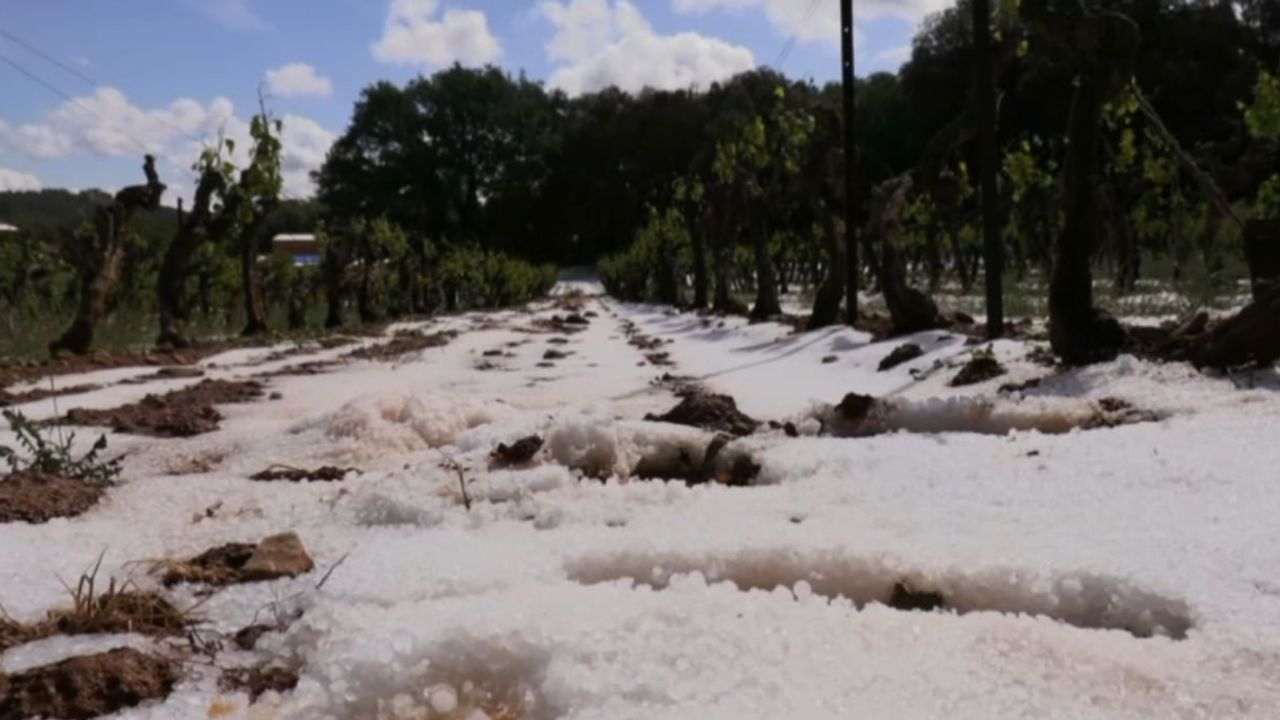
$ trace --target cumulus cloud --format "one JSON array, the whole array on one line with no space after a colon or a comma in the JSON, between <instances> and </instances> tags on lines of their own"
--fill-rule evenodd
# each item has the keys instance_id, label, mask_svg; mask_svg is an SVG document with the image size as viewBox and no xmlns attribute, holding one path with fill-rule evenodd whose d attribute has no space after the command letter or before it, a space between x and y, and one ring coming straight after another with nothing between
<instances>
[{"instance_id":1,"label":"cumulus cloud","mask_svg":"<svg viewBox=\"0 0 1280 720\"><path fill-rule=\"evenodd\" d=\"M282 97L329 97L332 93L332 84L330 78L318 74L313 66L305 63L291 63L267 72L265 76L267 89L270 93Z\"/></svg>"},{"instance_id":2,"label":"cumulus cloud","mask_svg":"<svg viewBox=\"0 0 1280 720\"><path fill-rule=\"evenodd\" d=\"M718 10L743 11L763 11L770 22L783 36L793 36L801 43L821 42L834 45L839 43L840 15L840 4L834 0L671 0L674 11L684 14L703 13ZM954 4L954 0L858 0L855 5L855 21L859 23L884 18L896 18L916 24L929 14L944 10ZM855 27L855 44L861 44L862 35Z\"/></svg>"},{"instance_id":3,"label":"cumulus cloud","mask_svg":"<svg viewBox=\"0 0 1280 720\"><path fill-rule=\"evenodd\" d=\"M702 87L754 68L756 60L749 49L692 32L658 36L635 5L625 0L572 0L563 3L549 0L539 4L539 13L554 26L555 32L546 47L549 58L560 63L549 79L549 85L574 96L614 85L625 91L637 92L647 87L668 90Z\"/></svg>"},{"instance_id":4,"label":"cumulus cloud","mask_svg":"<svg viewBox=\"0 0 1280 720\"><path fill-rule=\"evenodd\" d=\"M0 143L19 153L40 159L85 155L103 157L124 157L152 153L163 161L162 175L171 188L169 198L190 196L192 177L188 171L202 149L222 136L235 141L237 149L234 159L243 163L251 143L248 122L240 117L230 99L216 98L205 104L192 99L179 99L164 107L143 108L133 104L121 91L106 87L58 106L48 114L45 123L11 127L0 121ZM336 136L310 118L286 114L282 119L282 167L286 195L293 197L309 195L314 191L308 173L320 166ZM130 176L122 181L124 185L137 181Z\"/></svg>"},{"instance_id":5,"label":"cumulus cloud","mask_svg":"<svg viewBox=\"0 0 1280 720\"><path fill-rule=\"evenodd\" d=\"M439 67L459 63L466 66L476 66L497 61L502 55L501 43L490 32L486 16L482 11L445 8L442 13L439 0L391 0L382 36L372 47L373 57L385 63Z\"/></svg>"},{"instance_id":6,"label":"cumulus cloud","mask_svg":"<svg viewBox=\"0 0 1280 720\"><path fill-rule=\"evenodd\" d=\"M896 69L911 59L913 50L912 45L901 45L883 50L875 54L873 60L877 62Z\"/></svg>"},{"instance_id":7,"label":"cumulus cloud","mask_svg":"<svg viewBox=\"0 0 1280 720\"><path fill-rule=\"evenodd\" d=\"M0 167L0 191L35 191L42 189L42 184L36 176Z\"/></svg>"}]
</instances>

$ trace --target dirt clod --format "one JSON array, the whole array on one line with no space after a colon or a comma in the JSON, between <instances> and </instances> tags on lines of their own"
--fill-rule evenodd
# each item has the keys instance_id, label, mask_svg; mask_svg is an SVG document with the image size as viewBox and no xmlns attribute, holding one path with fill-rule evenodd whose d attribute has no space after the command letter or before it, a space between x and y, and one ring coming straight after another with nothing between
<instances>
[{"instance_id":1,"label":"dirt clod","mask_svg":"<svg viewBox=\"0 0 1280 720\"><path fill-rule=\"evenodd\" d=\"M122 648L99 654L71 658L55 664L35 668L10 676L0 675L0 720L17 720L40 717L80 720L111 714L147 701L166 697L178 679L178 671L173 663L132 649Z\"/></svg>"},{"instance_id":2,"label":"dirt clod","mask_svg":"<svg viewBox=\"0 0 1280 720\"><path fill-rule=\"evenodd\" d=\"M883 372L891 369L905 363L919 358L924 355L924 351L918 344L910 343L906 343L897 347L881 360L878 367L878 371Z\"/></svg>"},{"instance_id":3,"label":"dirt clod","mask_svg":"<svg viewBox=\"0 0 1280 720\"><path fill-rule=\"evenodd\" d=\"M725 395L697 393L686 396L676 407L663 415L647 415L645 420L685 425L740 436L749 435L757 429L759 422L739 411L733 398Z\"/></svg>"},{"instance_id":4,"label":"dirt clod","mask_svg":"<svg viewBox=\"0 0 1280 720\"><path fill-rule=\"evenodd\" d=\"M296 483L305 482L342 482L348 474L353 472L360 473L356 468L342 468L331 466L325 466L314 469L309 469L278 465L274 465L250 476L251 481L268 482L284 481Z\"/></svg>"},{"instance_id":5,"label":"dirt clod","mask_svg":"<svg viewBox=\"0 0 1280 720\"><path fill-rule=\"evenodd\" d=\"M570 353L552 349L543 353L543 361L551 361L565 359L569 357Z\"/></svg>"},{"instance_id":6,"label":"dirt clod","mask_svg":"<svg viewBox=\"0 0 1280 720\"><path fill-rule=\"evenodd\" d=\"M921 591L913 589L905 582L899 582L894 585L889 604L894 609L905 611L917 611L930 612L947 607L946 599L941 593L934 591Z\"/></svg>"},{"instance_id":7,"label":"dirt clod","mask_svg":"<svg viewBox=\"0 0 1280 720\"><path fill-rule=\"evenodd\" d=\"M0 481L0 523L21 522L36 524L44 523L54 518L78 516L93 507L103 496L103 488L81 479L74 479L32 471L21 471L9 475Z\"/></svg>"},{"instance_id":8,"label":"dirt clod","mask_svg":"<svg viewBox=\"0 0 1280 720\"><path fill-rule=\"evenodd\" d=\"M251 582L271 580L286 577L292 577L309 572L314 568L314 564L296 533L289 532L266 538L260 542L244 566L242 573L243 582Z\"/></svg>"},{"instance_id":9,"label":"dirt clod","mask_svg":"<svg viewBox=\"0 0 1280 720\"><path fill-rule=\"evenodd\" d=\"M975 353L973 357L969 360L949 383L949 387L959 387L971 385L987 381L1006 374L1006 370L993 356L983 353Z\"/></svg>"},{"instance_id":10,"label":"dirt clod","mask_svg":"<svg viewBox=\"0 0 1280 720\"><path fill-rule=\"evenodd\" d=\"M391 341L359 349L347 353L342 357L359 360L394 361L406 355L427 349L445 346L457 336L456 332L448 331L427 334L417 331L403 331L397 333Z\"/></svg>"},{"instance_id":11,"label":"dirt clod","mask_svg":"<svg viewBox=\"0 0 1280 720\"><path fill-rule=\"evenodd\" d=\"M233 641L240 650L250 651L256 648L257 643L262 636L266 634L277 630L276 626L264 624L256 624L247 626L236 632L233 636Z\"/></svg>"},{"instance_id":12,"label":"dirt clod","mask_svg":"<svg viewBox=\"0 0 1280 720\"><path fill-rule=\"evenodd\" d=\"M0 407L6 407L40 401L46 399L85 393L101 389L101 385L91 384L83 384L74 386L47 388L39 388L15 394L5 390L0 390Z\"/></svg>"},{"instance_id":13,"label":"dirt clod","mask_svg":"<svg viewBox=\"0 0 1280 720\"><path fill-rule=\"evenodd\" d=\"M162 578L163 584L167 587L187 583L223 586L237 582L245 565L257 547L251 543L228 543L208 550L186 561L169 563Z\"/></svg>"},{"instance_id":14,"label":"dirt clod","mask_svg":"<svg viewBox=\"0 0 1280 720\"><path fill-rule=\"evenodd\" d=\"M263 385L254 381L205 380L197 384L161 395L148 395L138 402L107 409L74 408L66 415L65 420L68 424L110 427L117 432L165 437L187 437L215 431L223 417L213 405L249 402L263 396Z\"/></svg>"},{"instance_id":15,"label":"dirt clod","mask_svg":"<svg viewBox=\"0 0 1280 720\"><path fill-rule=\"evenodd\" d=\"M157 563L157 569L163 571L162 582L167 586L189 583L219 587L236 584L271 580L303 574L315 568L313 562L295 533L285 533L264 539L259 543L230 543L210 549L188 560Z\"/></svg>"},{"instance_id":16,"label":"dirt clod","mask_svg":"<svg viewBox=\"0 0 1280 720\"><path fill-rule=\"evenodd\" d=\"M219 684L226 691L244 691L249 695L251 704L266 692L271 691L283 694L292 690L297 686L299 679L297 671L280 667L252 667L250 668L232 668L223 671Z\"/></svg>"},{"instance_id":17,"label":"dirt clod","mask_svg":"<svg viewBox=\"0 0 1280 720\"><path fill-rule=\"evenodd\" d=\"M530 462L543 446L544 441L540 436L532 435L518 440L510 445L501 442L491 453L491 459L496 467L506 467L523 465Z\"/></svg>"}]
</instances>

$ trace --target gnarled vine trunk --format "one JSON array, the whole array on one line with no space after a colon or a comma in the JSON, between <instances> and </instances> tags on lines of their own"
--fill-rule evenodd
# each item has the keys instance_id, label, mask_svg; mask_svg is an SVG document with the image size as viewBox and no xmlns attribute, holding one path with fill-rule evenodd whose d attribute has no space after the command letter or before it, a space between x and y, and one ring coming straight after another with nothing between
<instances>
[{"instance_id":1,"label":"gnarled vine trunk","mask_svg":"<svg viewBox=\"0 0 1280 720\"><path fill-rule=\"evenodd\" d=\"M190 346L187 331L190 315L186 286L192 258L203 242L222 237L225 233L230 215L225 208L216 222L212 218L211 204L214 196L225 192L225 180L221 174L208 169L202 175L197 187L191 212L183 216L179 203L179 226L174 238L166 250L157 280L159 319L160 329L157 344L180 348Z\"/></svg>"},{"instance_id":2,"label":"gnarled vine trunk","mask_svg":"<svg viewBox=\"0 0 1280 720\"><path fill-rule=\"evenodd\" d=\"M85 355L91 349L96 327L107 314L110 295L118 280L127 250L125 238L128 224L136 210L157 208L166 187L159 179L152 156L146 155L144 165L147 184L127 187L118 192L110 204L97 209L93 236L81 236L71 240L77 244L67 253L78 273L80 293L76 316L68 329L48 347L53 356L62 351Z\"/></svg>"}]
</instances>

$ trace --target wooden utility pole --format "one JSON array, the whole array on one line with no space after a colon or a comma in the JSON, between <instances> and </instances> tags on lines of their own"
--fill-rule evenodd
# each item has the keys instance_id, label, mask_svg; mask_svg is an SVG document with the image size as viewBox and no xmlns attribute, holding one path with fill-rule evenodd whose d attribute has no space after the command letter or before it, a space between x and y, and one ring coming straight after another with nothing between
<instances>
[{"instance_id":1,"label":"wooden utility pole","mask_svg":"<svg viewBox=\"0 0 1280 720\"><path fill-rule=\"evenodd\" d=\"M858 319L859 263L858 259L855 175L857 160L855 137L855 84L853 8L853 0L841 0L842 30L841 36L843 63L842 81L843 87L845 190L846 288L847 324L852 327Z\"/></svg>"},{"instance_id":2,"label":"wooden utility pole","mask_svg":"<svg viewBox=\"0 0 1280 720\"><path fill-rule=\"evenodd\" d=\"M1004 324L1003 297L1003 247L1000 235L996 175L997 160L994 77L991 59L990 0L972 0L977 113L980 159L979 169L983 227L987 328L987 339L995 339L1003 336Z\"/></svg>"}]
</instances>

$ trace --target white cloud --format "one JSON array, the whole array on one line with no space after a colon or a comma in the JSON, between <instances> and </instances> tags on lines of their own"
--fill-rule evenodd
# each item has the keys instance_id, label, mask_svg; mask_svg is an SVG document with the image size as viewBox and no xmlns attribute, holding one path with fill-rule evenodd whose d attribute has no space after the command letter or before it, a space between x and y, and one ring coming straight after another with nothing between
<instances>
[{"instance_id":1,"label":"white cloud","mask_svg":"<svg viewBox=\"0 0 1280 720\"><path fill-rule=\"evenodd\" d=\"M0 121L0 143L29 156L46 159L82 154L101 157L136 157L148 151L162 160L161 176L170 187L167 202L180 196L189 198L194 175L187 171L197 159L202 149L220 136L236 141L235 160L244 161L251 142L248 123L236 114L234 104L226 98L216 98L206 104L190 99L179 99L164 107L147 109L136 106L119 90L103 87L92 94L67 101L49 113L45 124L11 127ZM282 168L286 195L294 197L310 195L313 191L309 173L320 166L335 136L313 120L299 115L286 115L282 119ZM131 176L121 184L137 182Z\"/></svg>"},{"instance_id":2,"label":"white cloud","mask_svg":"<svg viewBox=\"0 0 1280 720\"><path fill-rule=\"evenodd\" d=\"M672 0L672 7L678 13L703 13L715 10L762 10L772 25L784 36L793 36L801 43L822 42L834 45L839 43L840 15L840 3L835 0ZM954 5L956 0L857 0L854 10L856 23L885 18L896 18L916 24L929 14L943 10ZM855 44L861 44L862 35L855 26Z\"/></svg>"},{"instance_id":3,"label":"white cloud","mask_svg":"<svg viewBox=\"0 0 1280 720\"><path fill-rule=\"evenodd\" d=\"M895 70L911 59L913 50L912 46L908 44L885 49L875 54L873 61Z\"/></svg>"},{"instance_id":4,"label":"white cloud","mask_svg":"<svg viewBox=\"0 0 1280 720\"><path fill-rule=\"evenodd\" d=\"M636 6L626 0L575 0L556 2L548 0L539 4L539 11L556 29L546 47L549 57L562 63L551 75L549 84L573 96L602 89L612 85L629 92L637 92L647 87L666 90L702 87L754 68L756 60L749 49L690 32L666 36L656 34Z\"/></svg>"},{"instance_id":5,"label":"white cloud","mask_svg":"<svg viewBox=\"0 0 1280 720\"><path fill-rule=\"evenodd\" d=\"M722 9L732 10L763 9L770 21L787 34L795 34L801 40L837 38L840 24L840 3L833 0L672 0L672 8L678 13L691 13ZM870 20L892 17L910 21L919 21L929 14L943 10L954 5L954 0L858 0L855 4L855 21Z\"/></svg>"},{"instance_id":6,"label":"white cloud","mask_svg":"<svg viewBox=\"0 0 1280 720\"><path fill-rule=\"evenodd\" d=\"M0 167L0 191L35 191L42 189L42 184L36 176Z\"/></svg>"},{"instance_id":7,"label":"white cloud","mask_svg":"<svg viewBox=\"0 0 1280 720\"><path fill-rule=\"evenodd\" d=\"M281 141L283 146L282 169L284 184L284 194L289 197L305 197L314 194L314 186L309 174L322 165L337 136L310 118L296 115L285 115L282 119Z\"/></svg>"},{"instance_id":8,"label":"white cloud","mask_svg":"<svg viewBox=\"0 0 1280 720\"><path fill-rule=\"evenodd\" d=\"M476 66L497 61L502 55L501 43L489 31L486 15L482 11L446 9L441 13L439 0L391 0L382 37L371 47L374 58L385 63L439 67L458 63L468 66Z\"/></svg>"},{"instance_id":9,"label":"white cloud","mask_svg":"<svg viewBox=\"0 0 1280 720\"><path fill-rule=\"evenodd\" d=\"M318 74L313 66L303 63L291 63L267 72L265 76L268 91L282 97L301 97L305 96L328 97L332 94L332 84L330 78Z\"/></svg>"}]
</instances>

